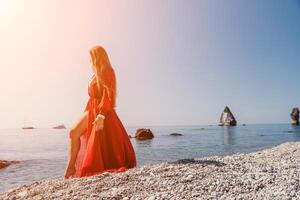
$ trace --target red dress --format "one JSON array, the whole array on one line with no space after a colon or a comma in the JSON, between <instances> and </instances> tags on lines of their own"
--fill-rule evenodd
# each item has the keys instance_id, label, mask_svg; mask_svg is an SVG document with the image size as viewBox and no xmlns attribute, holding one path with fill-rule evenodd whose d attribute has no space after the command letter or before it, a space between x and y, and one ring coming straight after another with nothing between
<instances>
[{"instance_id":1,"label":"red dress","mask_svg":"<svg viewBox=\"0 0 300 200\"><path fill-rule=\"evenodd\" d=\"M99 90L94 76L88 87L88 91L90 98L84 111L89 111L88 120L88 127L86 132L81 137L81 146L76 161L76 172L74 177L80 177L89 176L106 172L121 172L136 166L136 158L135 153L127 133L123 125L114 109L115 95L115 84L116 86L115 75L113 69L109 67L103 74L101 89ZM99 113L105 116L103 130L95 131L93 124L92 124L96 117Z\"/></svg>"}]
</instances>

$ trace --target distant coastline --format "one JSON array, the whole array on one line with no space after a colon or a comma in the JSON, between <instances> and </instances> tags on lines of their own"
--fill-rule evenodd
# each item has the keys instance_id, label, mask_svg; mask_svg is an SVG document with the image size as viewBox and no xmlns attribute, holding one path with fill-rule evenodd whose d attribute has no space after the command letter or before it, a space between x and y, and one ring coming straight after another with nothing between
<instances>
[{"instance_id":1,"label":"distant coastline","mask_svg":"<svg viewBox=\"0 0 300 200\"><path fill-rule=\"evenodd\" d=\"M125 127L128 128L139 128L143 127L147 128L156 127L186 127L191 126L189 127L198 126L196 127L202 126L206 127L207 126L218 126L218 123L213 123L215 124L189 124L185 125L181 124L177 125L175 124L167 125L169 124L163 125L128 125L124 124ZM251 123L241 122L243 123L238 123L237 126L242 126L243 124L250 125L291 125L291 123L289 122L271 123ZM51 129L54 127L52 126L48 126L50 127L44 126L35 126L34 129ZM0 129L4 130L7 129L20 129L20 127L16 126L18 127L0 127ZM66 129L68 129L71 127L67 126L66 125Z\"/></svg>"}]
</instances>

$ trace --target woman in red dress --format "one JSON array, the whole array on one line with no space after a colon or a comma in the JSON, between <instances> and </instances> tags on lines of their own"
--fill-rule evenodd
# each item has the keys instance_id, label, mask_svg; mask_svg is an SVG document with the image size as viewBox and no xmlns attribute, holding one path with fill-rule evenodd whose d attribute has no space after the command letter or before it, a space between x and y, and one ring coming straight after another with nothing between
<instances>
[{"instance_id":1,"label":"woman in red dress","mask_svg":"<svg viewBox=\"0 0 300 200\"><path fill-rule=\"evenodd\" d=\"M136 160L135 153L126 131L114 109L116 100L116 79L114 71L111 65L106 51L101 46L96 46L90 50L91 61L94 74L88 88L89 100L86 106L85 111L79 120L70 131L70 135L69 158L65 173L65 178L89 176L106 172L120 172L136 166Z\"/></svg>"}]
</instances>

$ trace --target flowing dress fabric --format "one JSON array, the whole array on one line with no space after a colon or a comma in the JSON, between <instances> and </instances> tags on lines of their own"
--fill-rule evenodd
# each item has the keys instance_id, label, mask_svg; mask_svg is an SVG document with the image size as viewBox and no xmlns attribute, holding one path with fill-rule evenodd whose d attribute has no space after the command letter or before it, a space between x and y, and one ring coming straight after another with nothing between
<instances>
[{"instance_id":1,"label":"flowing dress fabric","mask_svg":"<svg viewBox=\"0 0 300 200\"><path fill-rule=\"evenodd\" d=\"M114 109L114 97L111 96L110 85L112 81L115 81L113 72L105 74L104 80L100 92L99 90L94 76L88 88L89 98L85 111L89 111L88 120L88 125L87 129L80 139L81 145L76 161L76 172L75 177L79 177L90 176L103 173L104 172L122 172L128 169L136 166L136 158L135 153L127 133L122 123ZM103 130L95 131L93 124L92 124L96 117L99 113L105 116Z\"/></svg>"}]
</instances>

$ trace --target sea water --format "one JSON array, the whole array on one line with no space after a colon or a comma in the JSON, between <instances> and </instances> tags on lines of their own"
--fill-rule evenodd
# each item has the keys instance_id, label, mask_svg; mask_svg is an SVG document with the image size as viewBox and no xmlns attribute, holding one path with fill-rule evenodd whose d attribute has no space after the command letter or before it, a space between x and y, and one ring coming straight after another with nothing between
<instances>
[{"instance_id":1,"label":"sea water","mask_svg":"<svg viewBox=\"0 0 300 200\"><path fill-rule=\"evenodd\" d=\"M144 127L151 129L155 136L152 140L139 141L134 138L130 139L136 152L138 166L163 162L174 161L187 158L199 158L216 155L228 155L236 153L255 151L290 141L300 141L300 127L287 124L270 124L268 125L251 125L231 127L207 126L158 126ZM11 129L0 129L0 160L16 160L21 162L0 170L0 192L25 184L46 179L62 179L67 159L68 139L68 129L35 129L31 130ZM137 129L142 127L126 127L128 134L133 135ZM174 132L183 134L183 136L169 136Z\"/></svg>"}]
</instances>

